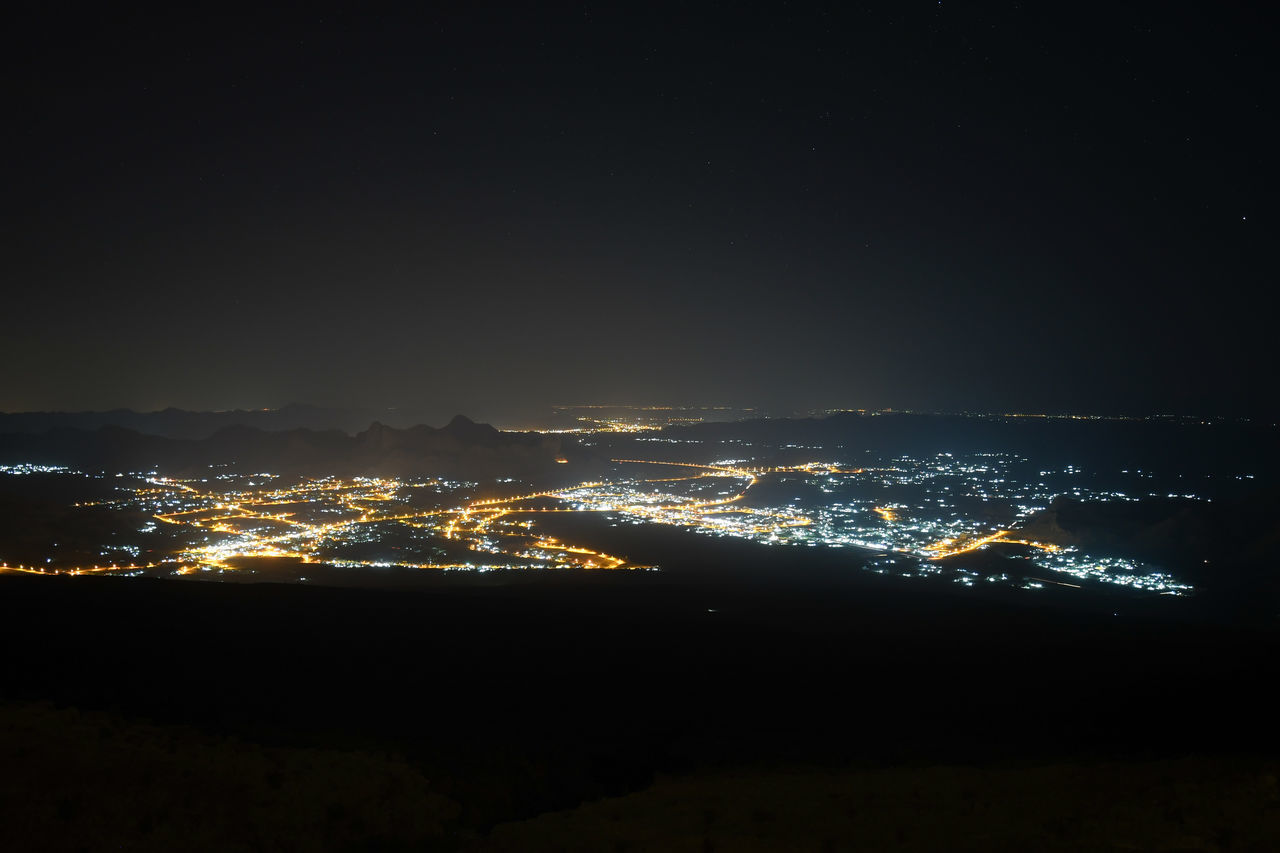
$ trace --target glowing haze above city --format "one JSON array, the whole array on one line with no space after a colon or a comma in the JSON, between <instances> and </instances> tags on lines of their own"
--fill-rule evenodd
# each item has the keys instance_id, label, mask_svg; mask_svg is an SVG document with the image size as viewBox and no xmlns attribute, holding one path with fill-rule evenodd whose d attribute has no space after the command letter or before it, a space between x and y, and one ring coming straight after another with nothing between
<instances>
[{"instance_id":1,"label":"glowing haze above city","mask_svg":"<svg viewBox=\"0 0 1280 853\"><path fill-rule=\"evenodd\" d=\"M428 410L436 424L458 413L506 424L562 404L731 405L780 414L834 408L1110 414L1275 415L1274 395L1261 394L1250 367L1271 361L1269 316L1255 305L1272 280L1269 93L1248 42L1266 30L1234 9L1217 28L1137 9L1112 10L1104 21L1067 7L927 3L710 11L692 7L621 10L589 4L425 9L400 18L258 10L250 27L235 18L102 11L72 20L16 17L14 147L0 360L0 411L279 407L289 403Z\"/></svg>"}]
</instances>

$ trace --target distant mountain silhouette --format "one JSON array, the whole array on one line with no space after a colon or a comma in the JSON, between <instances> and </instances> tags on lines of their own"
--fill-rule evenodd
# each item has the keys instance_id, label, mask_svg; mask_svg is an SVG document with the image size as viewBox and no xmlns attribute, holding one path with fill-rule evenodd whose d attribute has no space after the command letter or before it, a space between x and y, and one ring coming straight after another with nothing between
<instances>
[{"instance_id":1,"label":"distant mountain silhouette","mask_svg":"<svg viewBox=\"0 0 1280 853\"><path fill-rule=\"evenodd\" d=\"M443 429L422 425L399 430L376 421L354 436L339 430L296 429L271 431L238 424L226 426L204 439L174 439L109 425L93 430L61 428L39 434L19 433L0 435L0 462L11 464L22 462L65 465L87 471L151 471L192 474L207 470L210 465L232 464L237 470L310 475L340 475L437 476L455 479L486 480L507 477L534 480L579 472L596 464L596 458L568 436L505 432L458 415Z\"/></svg>"},{"instance_id":2,"label":"distant mountain silhouette","mask_svg":"<svg viewBox=\"0 0 1280 853\"><path fill-rule=\"evenodd\" d=\"M447 425L443 430L461 441L484 444L491 444L500 439L501 433L489 424L479 424L458 413Z\"/></svg>"},{"instance_id":3,"label":"distant mountain silhouette","mask_svg":"<svg viewBox=\"0 0 1280 853\"><path fill-rule=\"evenodd\" d=\"M0 413L0 433L41 433L53 429L96 429L107 426L124 428L147 434L183 439L203 439L228 426L246 426L266 430L291 430L295 429L336 430L351 434L363 429L372 421L378 420L402 427L436 421L435 413L414 409L362 409L328 408L294 403L277 409L210 411L198 412L172 408L151 412L139 412L128 409L117 409L108 411Z\"/></svg>"}]
</instances>

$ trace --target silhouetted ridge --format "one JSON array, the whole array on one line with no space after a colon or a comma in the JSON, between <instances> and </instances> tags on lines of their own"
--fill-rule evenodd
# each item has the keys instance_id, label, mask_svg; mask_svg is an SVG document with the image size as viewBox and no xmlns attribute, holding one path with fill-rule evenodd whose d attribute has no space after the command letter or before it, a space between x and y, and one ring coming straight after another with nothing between
<instances>
[{"instance_id":1,"label":"silhouetted ridge","mask_svg":"<svg viewBox=\"0 0 1280 853\"><path fill-rule=\"evenodd\" d=\"M169 439L109 425L93 431L61 428L37 435L18 433L0 436L0 463L58 464L89 471L122 471L155 470L178 473L195 473L212 465L230 464L243 470L310 475L436 476L468 480L486 480L501 477L536 479L549 475L561 478L593 458L571 439L534 433L506 433L459 415L441 430L424 425L399 430L376 421L354 436L335 430L296 429L276 432L238 424L224 426L208 438L195 440ZM576 463L567 466L557 462L559 456Z\"/></svg>"},{"instance_id":2,"label":"silhouetted ridge","mask_svg":"<svg viewBox=\"0 0 1280 853\"><path fill-rule=\"evenodd\" d=\"M0 433L40 433L59 428L94 429L104 426L115 426L148 434L184 439L203 439L228 426L247 426L269 431L285 431L295 429L336 430L353 435L375 420L401 428L423 423L439 422L439 413L421 409L324 408L306 404L292 403L277 409L206 411L189 411L171 407L158 411L144 412L122 409L100 412L40 412L0 413Z\"/></svg>"},{"instance_id":3,"label":"silhouetted ridge","mask_svg":"<svg viewBox=\"0 0 1280 853\"><path fill-rule=\"evenodd\" d=\"M457 414L444 428L445 431L461 440L482 443L490 443L499 437L501 433L489 424L479 424L461 414Z\"/></svg>"}]
</instances>

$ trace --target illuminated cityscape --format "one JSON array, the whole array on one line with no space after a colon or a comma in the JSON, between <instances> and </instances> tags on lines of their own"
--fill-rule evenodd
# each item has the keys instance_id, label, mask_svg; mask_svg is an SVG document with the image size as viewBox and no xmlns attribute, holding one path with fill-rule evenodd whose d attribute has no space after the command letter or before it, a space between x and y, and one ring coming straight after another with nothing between
<instances>
[{"instance_id":1,"label":"illuminated cityscape","mask_svg":"<svg viewBox=\"0 0 1280 853\"><path fill-rule=\"evenodd\" d=\"M507 477L496 482L380 477L283 477L275 472L244 473L228 462L197 478L151 472L82 474L59 466L6 465L0 473L115 482L113 496L78 503L146 521L101 550L93 562L71 562L59 552L33 563L0 554L10 572L250 578L266 558L295 561L300 582L311 564L350 570L407 569L465 571L549 569L663 570L660 562L636 560L589 532L576 539L548 529L554 520L593 515L610 525L671 525L708 537L731 537L771 546L814 549L845 554L851 569L904 577L942 579L966 586L1042 588L1120 587L1175 596L1193 593L1193 586L1163 568L1114 554L1089 552L1068 542L1041 540L1026 527L1060 495L1093 502L1130 502L1156 495L1151 472L1121 470L1102 488L1095 473L1073 464L1049 470L1016 453L946 453L869 458L869 452L798 458L828 452L827 447L758 445L742 439L704 441L676 438L646 419L603 419L580 431L582 444L610 453L604 477L549 489Z\"/></svg>"},{"instance_id":2,"label":"illuminated cityscape","mask_svg":"<svg viewBox=\"0 0 1280 853\"><path fill-rule=\"evenodd\" d=\"M1280 651L1280 396L1267 392L1277 335L1265 295L1275 289L1273 32L1266 4L834 3L755 3L114 4L17 3L6 17L9 109L0 387L0 851L431 851L471 852L1280 850L1280 733L1272 693Z\"/></svg>"}]
</instances>

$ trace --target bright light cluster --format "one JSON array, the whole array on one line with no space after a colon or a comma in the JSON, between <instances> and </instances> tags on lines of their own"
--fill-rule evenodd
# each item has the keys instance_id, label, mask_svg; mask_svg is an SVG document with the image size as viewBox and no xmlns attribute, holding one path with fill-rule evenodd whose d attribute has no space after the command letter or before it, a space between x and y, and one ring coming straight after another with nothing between
<instances>
[{"instance_id":1,"label":"bright light cluster","mask_svg":"<svg viewBox=\"0 0 1280 853\"><path fill-rule=\"evenodd\" d=\"M22 463L15 465L0 465L0 474L7 474L17 476L35 474L66 473L71 470L64 466Z\"/></svg>"},{"instance_id":2,"label":"bright light cluster","mask_svg":"<svg viewBox=\"0 0 1280 853\"><path fill-rule=\"evenodd\" d=\"M682 455L712 462L617 457L609 477L564 488L535 491L507 477L494 484L510 495L475 497L478 484L437 479L414 481L372 477L308 479L288 484L270 472L240 473L213 465L207 477L178 479L151 472L122 474L121 498L97 503L147 513L153 520L134 528L137 535L169 542L169 548L146 562L137 542L113 542L101 554L129 560L89 566L0 566L39 573L237 572L255 558L286 558L344 568L472 570L551 568L622 569L653 568L579 543L562 541L543 530L548 514L595 513L616 522L677 525L707 535L737 537L767 544L849 549L851 564L873 572L909 577L942 577L966 586L996 584L1028 589L1105 583L1147 592L1181 595L1193 589L1159 568L1037 539L1026 525L1061 494L1087 500L1134 501L1134 492L1163 497L1149 472L1121 470L1126 488L1089 486L1089 473L1072 464L1046 468L1014 454L980 453L864 458L856 462L803 459L814 448L796 444L763 448L737 439L715 442L679 441ZM58 466L6 465L0 474L68 473Z\"/></svg>"}]
</instances>

